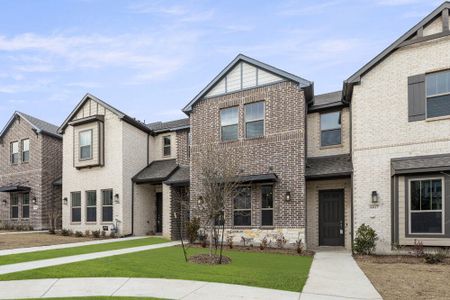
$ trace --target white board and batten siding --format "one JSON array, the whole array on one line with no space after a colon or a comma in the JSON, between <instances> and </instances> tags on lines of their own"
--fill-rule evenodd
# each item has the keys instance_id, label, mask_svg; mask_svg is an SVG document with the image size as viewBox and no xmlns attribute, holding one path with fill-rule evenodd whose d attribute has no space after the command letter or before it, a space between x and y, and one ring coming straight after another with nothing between
<instances>
[{"instance_id":1,"label":"white board and batten siding","mask_svg":"<svg viewBox=\"0 0 450 300\"><path fill-rule=\"evenodd\" d=\"M241 90L250 88L269 84L277 82L284 80L283 78L244 62L241 62L235 66L232 70L227 73L225 77L216 84L208 93L205 97L212 97Z\"/></svg>"}]
</instances>

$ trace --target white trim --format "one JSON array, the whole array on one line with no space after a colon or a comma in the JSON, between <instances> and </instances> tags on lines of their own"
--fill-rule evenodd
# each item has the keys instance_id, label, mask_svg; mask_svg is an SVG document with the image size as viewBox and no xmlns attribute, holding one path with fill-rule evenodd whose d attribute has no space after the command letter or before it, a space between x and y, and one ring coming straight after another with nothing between
<instances>
[{"instance_id":1,"label":"white trim","mask_svg":"<svg viewBox=\"0 0 450 300\"><path fill-rule=\"evenodd\" d=\"M445 177L426 177L422 178L418 177L419 178L412 178L408 179L408 217L408 234L411 235L430 235L428 236L444 235L445 233ZM411 208L411 181L429 181L436 180L441 179L442 188L441 201L441 210L425 210L413 211ZM423 212L441 212L442 216L441 215L442 228L441 226L442 231L439 233L431 233L411 232L411 213L419 213Z\"/></svg>"}]
</instances>

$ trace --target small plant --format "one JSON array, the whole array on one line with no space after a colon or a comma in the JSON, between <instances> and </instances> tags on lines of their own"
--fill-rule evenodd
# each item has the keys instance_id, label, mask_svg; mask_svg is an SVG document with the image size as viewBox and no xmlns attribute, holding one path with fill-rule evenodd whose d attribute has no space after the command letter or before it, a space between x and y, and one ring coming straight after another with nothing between
<instances>
[{"instance_id":1,"label":"small plant","mask_svg":"<svg viewBox=\"0 0 450 300\"><path fill-rule=\"evenodd\" d=\"M424 247L423 242L420 241L415 239L414 241L414 245L412 249L412 255L414 255L416 257L424 257L425 255Z\"/></svg>"},{"instance_id":2,"label":"small plant","mask_svg":"<svg viewBox=\"0 0 450 300\"><path fill-rule=\"evenodd\" d=\"M287 242L287 241L283 234L281 232L279 235L278 233L276 240L276 244L279 249L283 249L285 246Z\"/></svg>"},{"instance_id":3,"label":"small plant","mask_svg":"<svg viewBox=\"0 0 450 300\"><path fill-rule=\"evenodd\" d=\"M194 217L193 219L187 222L186 223L186 231L189 242L192 244L197 240L199 236L198 232L200 228L200 220L198 217Z\"/></svg>"},{"instance_id":4,"label":"small plant","mask_svg":"<svg viewBox=\"0 0 450 300\"><path fill-rule=\"evenodd\" d=\"M249 238L247 238L243 236L242 235L241 240L244 248L245 246L246 248L247 243L250 242L251 239Z\"/></svg>"},{"instance_id":5,"label":"small plant","mask_svg":"<svg viewBox=\"0 0 450 300\"><path fill-rule=\"evenodd\" d=\"M265 249L270 245L271 241L268 240L266 235L261 241L259 245L260 250L264 250Z\"/></svg>"},{"instance_id":6,"label":"small plant","mask_svg":"<svg viewBox=\"0 0 450 300\"><path fill-rule=\"evenodd\" d=\"M369 226L370 225L363 224L357 229L356 236L354 242L354 251L358 254L368 255L372 254L375 250L376 246L376 242L378 239L378 237L374 229Z\"/></svg>"},{"instance_id":7,"label":"small plant","mask_svg":"<svg viewBox=\"0 0 450 300\"><path fill-rule=\"evenodd\" d=\"M106 237L106 231L102 231L101 233L101 237L104 238Z\"/></svg>"},{"instance_id":8,"label":"small plant","mask_svg":"<svg viewBox=\"0 0 450 300\"><path fill-rule=\"evenodd\" d=\"M80 231L75 231L75 237L83 237L83 233Z\"/></svg>"},{"instance_id":9,"label":"small plant","mask_svg":"<svg viewBox=\"0 0 450 300\"><path fill-rule=\"evenodd\" d=\"M62 229L61 231L61 235L64 236L70 236L70 230L66 229Z\"/></svg>"},{"instance_id":10,"label":"small plant","mask_svg":"<svg viewBox=\"0 0 450 300\"><path fill-rule=\"evenodd\" d=\"M441 263L443 262L447 255L447 252L441 249L433 253L428 253L424 254L424 258L426 263L430 264L434 264Z\"/></svg>"},{"instance_id":11,"label":"small plant","mask_svg":"<svg viewBox=\"0 0 450 300\"><path fill-rule=\"evenodd\" d=\"M207 239L208 237L206 233L202 231L198 234L198 239L200 242L202 248L206 248L207 244Z\"/></svg>"},{"instance_id":12,"label":"small plant","mask_svg":"<svg viewBox=\"0 0 450 300\"><path fill-rule=\"evenodd\" d=\"M111 231L110 234L110 238L116 238L117 236L115 232L116 231Z\"/></svg>"},{"instance_id":13,"label":"small plant","mask_svg":"<svg viewBox=\"0 0 450 300\"><path fill-rule=\"evenodd\" d=\"M94 238L99 238L101 233L100 234L100 230L93 230L91 233Z\"/></svg>"},{"instance_id":14,"label":"small plant","mask_svg":"<svg viewBox=\"0 0 450 300\"><path fill-rule=\"evenodd\" d=\"M91 232L89 230L85 230L85 236L88 237L90 236Z\"/></svg>"},{"instance_id":15,"label":"small plant","mask_svg":"<svg viewBox=\"0 0 450 300\"><path fill-rule=\"evenodd\" d=\"M228 235L226 239L226 242L229 248L229 249L233 249L233 236L229 235Z\"/></svg>"},{"instance_id":16,"label":"small plant","mask_svg":"<svg viewBox=\"0 0 450 300\"><path fill-rule=\"evenodd\" d=\"M304 249L304 248L303 244L302 239L299 239L295 241L296 251L298 254L302 254Z\"/></svg>"}]
</instances>

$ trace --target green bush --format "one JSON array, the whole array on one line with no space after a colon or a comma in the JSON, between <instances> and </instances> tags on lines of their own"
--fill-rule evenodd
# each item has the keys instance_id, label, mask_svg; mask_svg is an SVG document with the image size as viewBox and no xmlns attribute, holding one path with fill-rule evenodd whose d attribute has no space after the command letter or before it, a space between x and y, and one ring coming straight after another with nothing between
<instances>
[{"instance_id":1,"label":"green bush","mask_svg":"<svg viewBox=\"0 0 450 300\"><path fill-rule=\"evenodd\" d=\"M83 237L83 233L80 231L75 231L75 236L78 237Z\"/></svg>"},{"instance_id":2,"label":"green bush","mask_svg":"<svg viewBox=\"0 0 450 300\"><path fill-rule=\"evenodd\" d=\"M70 234L70 230L66 229L62 229L61 231L61 235L64 236L69 236Z\"/></svg>"},{"instance_id":3,"label":"green bush","mask_svg":"<svg viewBox=\"0 0 450 300\"><path fill-rule=\"evenodd\" d=\"M437 251L432 253L428 253L424 254L424 258L426 263L430 264L434 264L441 263L443 262L447 255L447 251L441 249Z\"/></svg>"},{"instance_id":4,"label":"green bush","mask_svg":"<svg viewBox=\"0 0 450 300\"><path fill-rule=\"evenodd\" d=\"M186 229L187 237L189 241L191 244L195 242L198 238L198 232L200 228L200 220L198 217L194 217L193 219L187 222L186 223Z\"/></svg>"},{"instance_id":5,"label":"green bush","mask_svg":"<svg viewBox=\"0 0 450 300\"><path fill-rule=\"evenodd\" d=\"M100 238L100 233L101 235L100 230L94 230L92 231L91 232L92 236L95 238Z\"/></svg>"},{"instance_id":6,"label":"green bush","mask_svg":"<svg viewBox=\"0 0 450 300\"><path fill-rule=\"evenodd\" d=\"M368 225L364 224L363 224L357 229L356 236L354 242L354 251L358 254L368 255L372 254L375 250L376 246L376 242L378 239L377 232L376 234L375 230Z\"/></svg>"}]
</instances>

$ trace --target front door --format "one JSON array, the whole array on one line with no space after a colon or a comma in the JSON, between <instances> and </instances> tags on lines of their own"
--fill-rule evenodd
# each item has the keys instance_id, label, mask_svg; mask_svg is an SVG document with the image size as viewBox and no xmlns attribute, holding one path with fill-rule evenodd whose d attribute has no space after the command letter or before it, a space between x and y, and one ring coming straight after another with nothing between
<instances>
[{"instance_id":1,"label":"front door","mask_svg":"<svg viewBox=\"0 0 450 300\"><path fill-rule=\"evenodd\" d=\"M344 246L344 190L323 190L319 192L319 246Z\"/></svg>"},{"instance_id":2,"label":"front door","mask_svg":"<svg viewBox=\"0 0 450 300\"><path fill-rule=\"evenodd\" d=\"M161 233L162 231L162 194L161 192L157 192L156 195L156 231L157 233Z\"/></svg>"}]
</instances>

